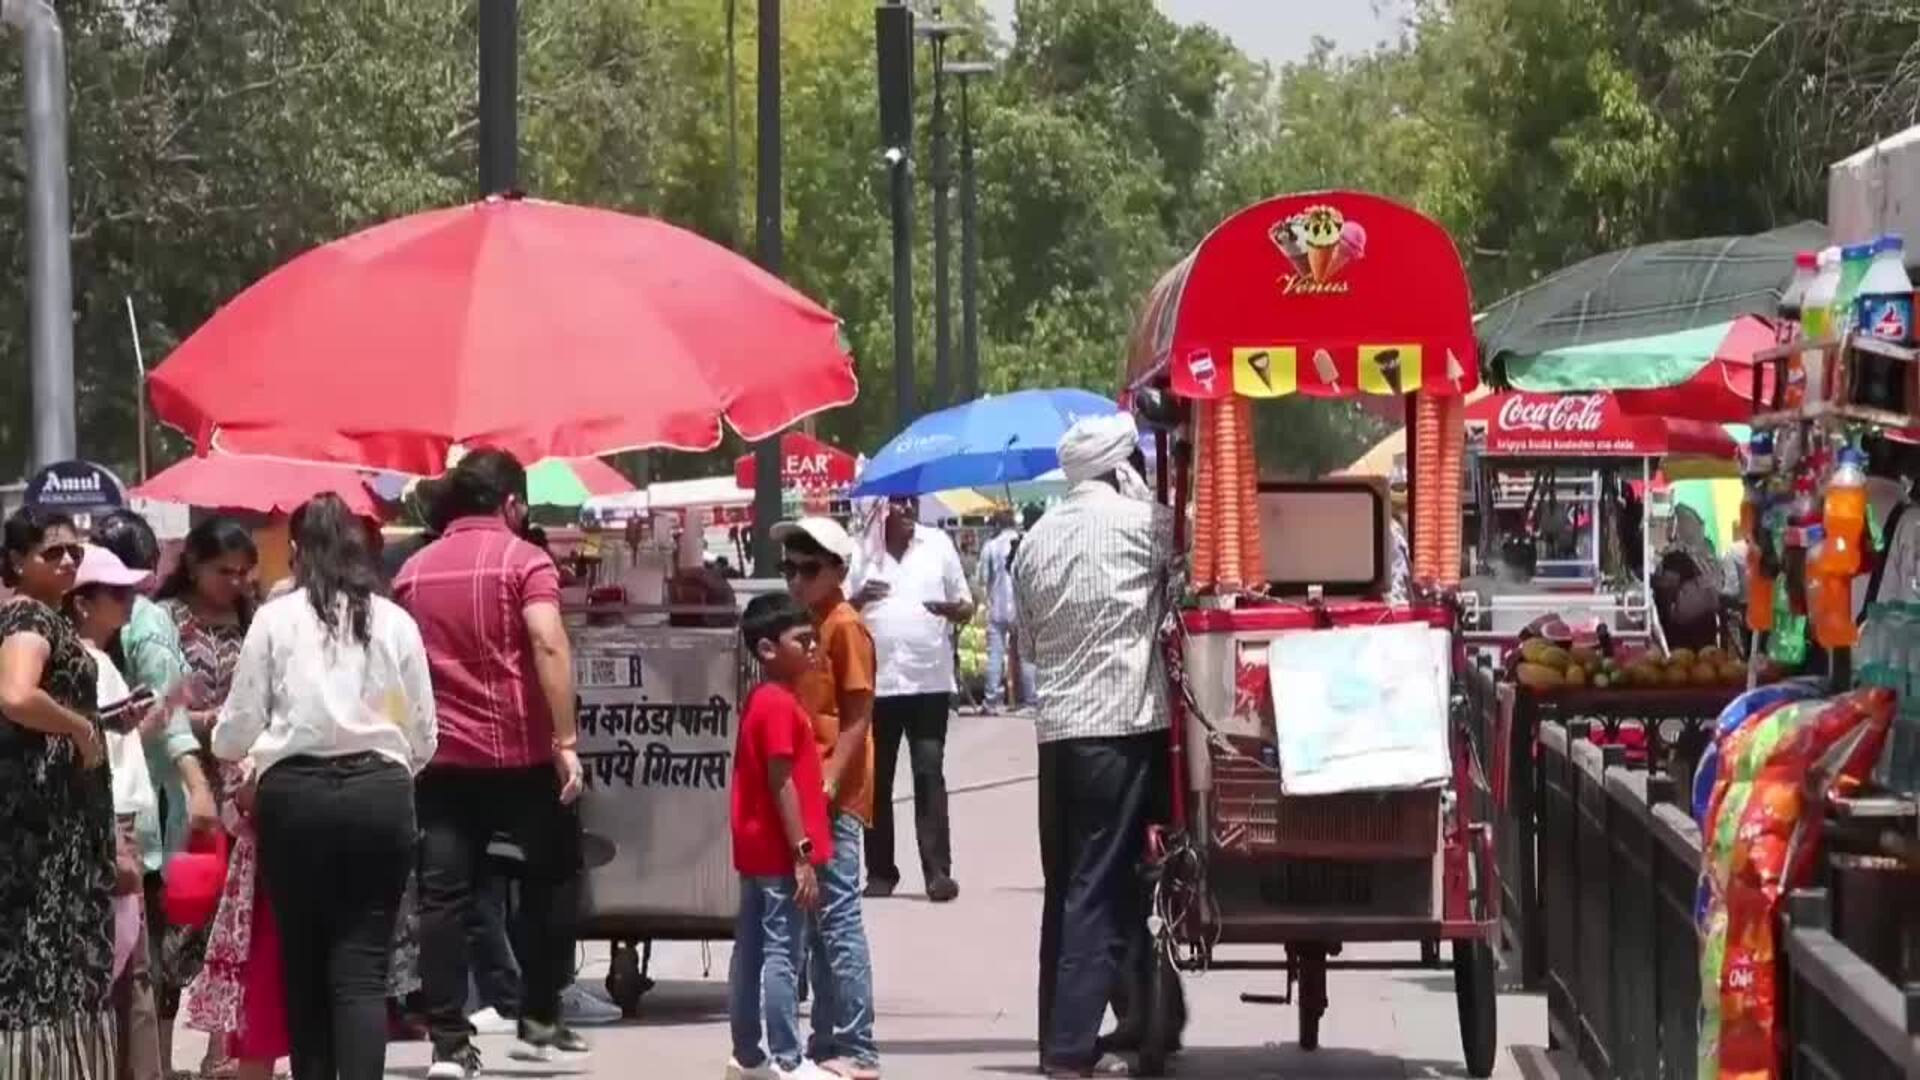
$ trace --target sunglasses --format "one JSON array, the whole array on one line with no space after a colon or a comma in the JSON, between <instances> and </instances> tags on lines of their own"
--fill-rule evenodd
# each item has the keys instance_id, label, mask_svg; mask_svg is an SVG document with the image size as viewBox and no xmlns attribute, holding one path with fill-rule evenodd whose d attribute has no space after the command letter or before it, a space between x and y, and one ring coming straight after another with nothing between
<instances>
[{"instance_id":1,"label":"sunglasses","mask_svg":"<svg viewBox=\"0 0 1920 1080\"><path fill-rule=\"evenodd\" d=\"M36 554L36 558L49 565L57 565L64 560L77 565L84 559L84 546L76 544L52 544L42 548Z\"/></svg>"},{"instance_id":2,"label":"sunglasses","mask_svg":"<svg viewBox=\"0 0 1920 1080\"><path fill-rule=\"evenodd\" d=\"M792 579L796 577L810 579L816 576L825 568L825 564L818 560L811 560L803 561L790 559L781 561L778 568L783 578Z\"/></svg>"}]
</instances>

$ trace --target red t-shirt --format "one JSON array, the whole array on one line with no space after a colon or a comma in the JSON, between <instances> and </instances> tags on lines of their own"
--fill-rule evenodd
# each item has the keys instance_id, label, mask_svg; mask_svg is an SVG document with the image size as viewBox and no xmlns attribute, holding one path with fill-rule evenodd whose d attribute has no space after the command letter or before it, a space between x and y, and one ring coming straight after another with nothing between
<instances>
[{"instance_id":1,"label":"red t-shirt","mask_svg":"<svg viewBox=\"0 0 1920 1080\"><path fill-rule=\"evenodd\" d=\"M813 846L813 863L825 863L832 851L821 759L815 743L812 719L793 692L780 684L762 683L751 692L742 710L734 763L731 803L731 826L735 869L743 875L777 877L792 873L794 863L792 848L786 837L767 772L768 762L781 757L793 759L792 779L796 789L804 828Z\"/></svg>"},{"instance_id":2,"label":"red t-shirt","mask_svg":"<svg viewBox=\"0 0 1920 1080\"><path fill-rule=\"evenodd\" d=\"M454 521L439 539L409 558L394 581L394 597L418 624L427 656L436 703L439 743L432 765L474 768L527 768L552 761L553 722L537 677L523 611L536 603L559 604L560 590L557 570L549 555L513 534L499 517L468 517Z\"/></svg>"}]
</instances>

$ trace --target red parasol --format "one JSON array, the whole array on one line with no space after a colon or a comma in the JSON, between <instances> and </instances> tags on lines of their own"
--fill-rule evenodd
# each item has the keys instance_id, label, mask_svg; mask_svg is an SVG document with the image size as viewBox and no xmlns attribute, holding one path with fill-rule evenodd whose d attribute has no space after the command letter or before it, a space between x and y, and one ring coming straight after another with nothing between
<instances>
[{"instance_id":1,"label":"red parasol","mask_svg":"<svg viewBox=\"0 0 1920 1080\"><path fill-rule=\"evenodd\" d=\"M1462 394L1478 384L1470 295L1458 253L1446 232L1430 219L1388 200L1358 192L1332 191L1272 199L1242 211L1219 226L1153 288L1135 330L1129 357L1128 386L1165 371L1176 394L1188 398L1310 396Z\"/></svg>"},{"instance_id":2,"label":"red parasol","mask_svg":"<svg viewBox=\"0 0 1920 1080\"><path fill-rule=\"evenodd\" d=\"M1754 354L1777 344L1776 328L1766 320L1748 314L1728 323L1726 335L1695 374L1678 385L1652 389L1621 389L1616 392L1621 408L1632 414L1683 418L1714 423L1747 423L1755 410L1752 400ZM1771 393L1772 375L1767 371L1762 388L1763 396Z\"/></svg>"},{"instance_id":3,"label":"red parasol","mask_svg":"<svg viewBox=\"0 0 1920 1080\"><path fill-rule=\"evenodd\" d=\"M1720 425L1694 420L1626 414L1615 395L1607 393L1543 394L1515 392L1489 395L1468 404L1465 417L1469 433L1478 427L1485 435L1484 453L1489 456L1558 458L1623 457L1701 457L1732 461L1739 454L1736 442Z\"/></svg>"},{"instance_id":4,"label":"red parasol","mask_svg":"<svg viewBox=\"0 0 1920 1080\"><path fill-rule=\"evenodd\" d=\"M528 463L548 457L586 457L639 448L711 449L720 442L722 418L748 440L765 438L801 417L854 400L858 387L834 315L733 253L690 232L651 219L536 200L497 198L399 219L306 252L254 284L214 315L154 372L151 382L155 412L202 447L437 475L453 446L504 448Z\"/></svg>"},{"instance_id":5,"label":"red parasol","mask_svg":"<svg viewBox=\"0 0 1920 1080\"><path fill-rule=\"evenodd\" d=\"M800 432L787 432L781 439L781 487L785 490L816 490L845 488L855 483L857 460L845 451ZM751 490L756 486L757 470L754 455L748 454L736 459L734 467L735 482L738 487Z\"/></svg>"},{"instance_id":6,"label":"red parasol","mask_svg":"<svg viewBox=\"0 0 1920 1080\"><path fill-rule=\"evenodd\" d=\"M288 514L318 494L331 493L340 496L355 515L378 521L382 517L364 474L350 467L292 462L265 458L217 454L183 460L135 488L132 493L142 498L211 509L242 510L265 514Z\"/></svg>"}]
</instances>

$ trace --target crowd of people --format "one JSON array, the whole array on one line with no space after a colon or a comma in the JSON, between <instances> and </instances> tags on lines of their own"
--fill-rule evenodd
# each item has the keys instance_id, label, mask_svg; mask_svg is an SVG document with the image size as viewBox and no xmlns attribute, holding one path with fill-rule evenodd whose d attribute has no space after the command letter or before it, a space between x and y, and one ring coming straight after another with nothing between
<instances>
[{"instance_id":1,"label":"crowd of people","mask_svg":"<svg viewBox=\"0 0 1920 1080\"><path fill-rule=\"evenodd\" d=\"M292 515L292 577L261 598L253 585L259 554L245 525L221 516L197 524L163 582L158 542L139 515L115 512L83 535L69 517L27 508L6 520L0 574L12 597L0 605L0 1075L73 1080L168 1077L178 1023L210 1035L201 1076L264 1080L287 1058L297 1080L383 1076L388 1037L404 1012L418 1013L433 1047L429 1080L468 1080L482 1069L473 1036L511 1023L517 1057L541 1061L589 1049L560 1008L572 974L582 861L572 661L553 558L527 538L526 471L507 454L486 450L465 457L436 489L431 540L383 571L380 534L335 496L319 496ZM864 544L828 517L777 525L787 594L755 598L739 625L765 679L743 703L732 785L732 846L742 885L732 965L730 1080L880 1076L872 961L862 904L898 889L891 790L903 742L913 782L915 834L928 899L956 899L943 756L955 685L951 627L973 617L975 595L949 537L916 521L914 500L896 501ZM1081 423L1061 446L1071 492L1053 512L990 543L982 579L990 616L1028 662L1010 685L1038 702L1045 902L1040 979L1042 1071L1059 1077L1108 1073L1130 1030L1098 1034L1109 1000L1122 1009L1147 958L1145 896L1135 870L1160 791L1167 714L1157 641L1172 554L1163 511L1142 500L1131 420ZM504 838L519 854L511 949L501 945L501 864L490 852ZM797 1002L811 991L811 1032L801 1036Z\"/></svg>"}]
</instances>

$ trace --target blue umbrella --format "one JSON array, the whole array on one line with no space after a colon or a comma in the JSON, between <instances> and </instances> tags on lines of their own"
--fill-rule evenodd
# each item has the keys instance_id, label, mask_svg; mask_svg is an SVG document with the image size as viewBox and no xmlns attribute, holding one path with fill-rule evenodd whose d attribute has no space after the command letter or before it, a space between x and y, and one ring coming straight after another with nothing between
<instances>
[{"instance_id":1,"label":"blue umbrella","mask_svg":"<svg viewBox=\"0 0 1920 1080\"><path fill-rule=\"evenodd\" d=\"M1113 400L1079 389L1024 390L990 397L921 417L886 445L867 463L851 493L854 497L905 496L972 487L987 487L1030 480L1058 468L1057 441L1080 419L1114 414L1120 410Z\"/></svg>"}]
</instances>

